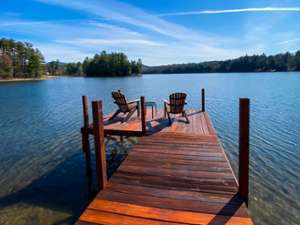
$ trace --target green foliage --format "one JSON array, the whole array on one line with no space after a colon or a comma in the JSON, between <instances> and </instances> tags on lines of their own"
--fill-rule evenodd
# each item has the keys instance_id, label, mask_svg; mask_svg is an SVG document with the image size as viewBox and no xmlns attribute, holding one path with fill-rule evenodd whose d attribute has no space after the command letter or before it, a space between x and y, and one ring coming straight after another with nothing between
<instances>
[{"instance_id":1,"label":"green foliage","mask_svg":"<svg viewBox=\"0 0 300 225\"><path fill-rule=\"evenodd\" d=\"M49 74L53 76L58 75L63 73L60 73L61 70L60 69L60 64L59 60L55 60L57 61L52 61L47 64L47 70Z\"/></svg>"},{"instance_id":2,"label":"green foliage","mask_svg":"<svg viewBox=\"0 0 300 225\"><path fill-rule=\"evenodd\" d=\"M6 79L11 78L12 78L12 73L13 75L12 71L13 67L12 66L12 61L9 56L5 55L0 55L0 78Z\"/></svg>"},{"instance_id":3,"label":"green foliage","mask_svg":"<svg viewBox=\"0 0 300 225\"><path fill-rule=\"evenodd\" d=\"M62 63L58 61L60 60L55 60L57 61L52 61L48 63L47 64L47 70L50 75L55 76L66 75L79 76L83 75L83 71L82 64L81 62L73 63Z\"/></svg>"},{"instance_id":4,"label":"green foliage","mask_svg":"<svg viewBox=\"0 0 300 225\"><path fill-rule=\"evenodd\" d=\"M300 50L294 54L288 52L284 54L279 54L272 56L266 56L265 54L259 55L247 56L240 57L236 59L221 61L215 61L199 63L177 64L162 66L148 67L144 67L144 73L207 73L230 72L262 72L285 71L300 71Z\"/></svg>"},{"instance_id":5,"label":"green foliage","mask_svg":"<svg viewBox=\"0 0 300 225\"><path fill-rule=\"evenodd\" d=\"M84 73L88 76L94 77L99 76L127 76L133 74L141 74L142 72L142 63L140 59L138 62L132 61L130 62L127 57L124 53L112 53L108 54L104 51L99 54L101 55L97 54L92 59L86 58L82 64L82 68Z\"/></svg>"},{"instance_id":6,"label":"green foliage","mask_svg":"<svg viewBox=\"0 0 300 225\"><path fill-rule=\"evenodd\" d=\"M58 60L49 62L47 65L47 70L50 75L66 75L79 76L84 75L92 77L103 76L126 76L134 74L142 74L142 62L140 59L136 62L137 61L129 61L127 57L124 53L111 53L109 54L104 51L99 54L95 54L94 58L85 58L84 62L70 63L60 63Z\"/></svg>"},{"instance_id":7,"label":"green foliage","mask_svg":"<svg viewBox=\"0 0 300 225\"><path fill-rule=\"evenodd\" d=\"M142 72L142 65L143 67L141 59L138 59L137 63L136 61L131 61L131 68L132 74L141 74Z\"/></svg>"},{"instance_id":8,"label":"green foliage","mask_svg":"<svg viewBox=\"0 0 300 225\"><path fill-rule=\"evenodd\" d=\"M25 42L19 42L9 39L2 38L0 41L0 56L4 57L8 59L12 62L11 65L10 71L7 75L7 77L16 78L23 78L40 77L45 73L44 58L40 51L38 49L34 49L32 44ZM0 68L1 71L6 71L6 70L1 63Z\"/></svg>"},{"instance_id":9,"label":"green foliage","mask_svg":"<svg viewBox=\"0 0 300 225\"><path fill-rule=\"evenodd\" d=\"M65 73L63 74L70 75L82 75L82 65L79 61L78 63L69 63L65 65Z\"/></svg>"}]
</instances>

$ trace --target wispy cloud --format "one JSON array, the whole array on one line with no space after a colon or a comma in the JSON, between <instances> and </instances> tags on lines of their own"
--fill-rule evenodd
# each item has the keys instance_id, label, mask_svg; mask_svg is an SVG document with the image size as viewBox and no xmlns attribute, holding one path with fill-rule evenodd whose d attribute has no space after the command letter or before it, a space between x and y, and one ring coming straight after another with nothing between
<instances>
[{"instance_id":1,"label":"wispy cloud","mask_svg":"<svg viewBox=\"0 0 300 225\"><path fill-rule=\"evenodd\" d=\"M133 6L126 3L113 0L88 0L84 1L78 0L66 0L62 1L58 0L36 0L36 1L48 4L56 5L86 12L86 13L106 19L110 21L115 21L124 24L129 24L132 26L137 27L161 34L169 37L178 39L195 38L199 39L199 36L194 32L182 26L172 23L160 18L156 15L148 13L141 9Z\"/></svg>"},{"instance_id":2,"label":"wispy cloud","mask_svg":"<svg viewBox=\"0 0 300 225\"><path fill-rule=\"evenodd\" d=\"M55 42L60 43L77 45L94 46L94 47L99 46L97 47L110 46L115 46L113 47L124 46L132 45L136 46L139 45L146 46L144 45L151 46L164 46L164 44L157 42L152 41L143 39L99 39L81 38L83 39L63 40L55 40Z\"/></svg>"},{"instance_id":3,"label":"wispy cloud","mask_svg":"<svg viewBox=\"0 0 300 225\"><path fill-rule=\"evenodd\" d=\"M277 44L283 45L297 42L300 42L300 38L293 38L295 39L291 39L280 42Z\"/></svg>"},{"instance_id":4,"label":"wispy cloud","mask_svg":"<svg viewBox=\"0 0 300 225\"><path fill-rule=\"evenodd\" d=\"M39 21L25 21L15 20L13 21L1 21L0 23L0 27L4 28L6 27L10 28L8 27L21 26L25 26L40 25L47 24L47 22Z\"/></svg>"},{"instance_id":5,"label":"wispy cloud","mask_svg":"<svg viewBox=\"0 0 300 225\"><path fill-rule=\"evenodd\" d=\"M168 20L162 16L181 15L229 13L264 11L300 11L300 8L250 8L226 10L203 11L168 13L158 16L129 4L115 0L43 0L34 0L47 4L54 5L53 10L58 7L67 8L79 12L89 19L85 19L74 21L61 20L43 21L1 20L0 25L1 31L20 34L24 37L28 36L35 46L41 49L47 61L59 58L65 62L81 60L86 56L90 56L103 50L108 51L121 51L127 54L130 59L142 58L145 64L152 65L219 60L237 57L246 54L262 54L268 47L270 42L274 43L280 40L290 40L296 37L292 35L279 37L269 30L273 27L267 24L263 26L262 22L258 22L249 17L250 24L241 33L233 32L229 34L204 32L201 28L189 28L187 24L178 24Z\"/></svg>"},{"instance_id":6,"label":"wispy cloud","mask_svg":"<svg viewBox=\"0 0 300 225\"><path fill-rule=\"evenodd\" d=\"M116 50L124 51L130 56L137 56L142 57L145 63L155 65L169 63L177 63L191 61L199 61L215 59L223 59L237 56L242 53L241 51L230 47L226 43L237 41L226 37L189 29L187 27L173 23L129 4L113 0L88 0L84 1L76 0L67 0L63 1L55 0L36 0L36 1L81 11L86 13L90 16L104 21L107 23L97 22L92 25L102 29L114 29L110 32L106 32L106 38L96 37L84 37L79 40L74 37L70 40L64 39L55 39L57 41L76 46L80 44L88 48L101 48L109 47L110 50ZM120 30L120 27L116 28L116 24L123 27L130 27L132 34L128 37L117 37L114 31ZM138 30L137 34L133 33ZM128 35L128 30L125 31ZM115 24L110 25L106 23Z\"/></svg>"},{"instance_id":7,"label":"wispy cloud","mask_svg":"<svg viewBox=\"0 0 300 225\"><path fill-rule=\"evenodd\" d=\"M90 49L85 49L74 47L71 48L68 46L60 44L47 43L33 42L34 46L38 48L46 57L46 61L56 60L58 59L63 62L74 62L81 61L86 57L91 57L94 53L89 50Z\"/></svg>"},{"instance_id":8,"label":"wispy cloud","mask_svg":"<svg viewBox=\"0 0 300 225\"><path fill-rule=\"evenodd\" d=\"M261 8L243 8L237 9L217 10L213 10L193 11L179 12L169 13L165 13L159 14L157 15L161 17L168 16L188 16L192 15L211 14L223 14L234 13L253 12L300 12L300 7L263 7Z\"/></svg>"}]
</instances>

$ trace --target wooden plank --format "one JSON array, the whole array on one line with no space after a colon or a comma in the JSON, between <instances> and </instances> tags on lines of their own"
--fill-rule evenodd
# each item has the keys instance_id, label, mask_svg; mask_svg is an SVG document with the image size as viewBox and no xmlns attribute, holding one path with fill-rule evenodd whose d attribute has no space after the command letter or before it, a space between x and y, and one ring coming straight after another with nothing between
<instances>
[{"instance_id":1,"label":"wooden plank","mask_svg":"<svg viewBox=\"0 0 300 225\"><path fill-rule=\"evenodd\" d=\"M148 134L140 138L126 159L110 179L105 190L100 192L81 216L78 224L82 225L86 223L95 224L202 224L213 225L217 224L248 225L252 224L243 200L238 193L238 185L227 157L223 148L216 135L215 131L207 113L192 110L188 113L191 124L183 123L179 117L175 119L171 126L167 125L167 120L159 117L164 114L161 110L157 118L152 119L146 114ZM125 123L116 122L105 126L105 131L120 133L127 132L141 132L141 119L134 118Z\"/></svg>"},{"instance_id":2,"label":"wooden plank","mask_svg":"<svg viewBox=\"0 0 300 225\"><path fill-rule=\"evenodd\" d=\"M149 187L141 186L137 184L133 185L129 185L118 183L111 181L109 185L110 190L117 192L125 193L130 194L134 194L138 193L140 195L149 196L153 196L157 197L174 199L183 200L190 200L206 202L227 203L233 197L232 194L224 193L226 194L213 194L201 192L194 191L188 190L190 191L180 191L176 190L162 189L154 187Z\"/></svg>"},{"instance_id":3,"label":"wooden plank","mask_svg":"<svg viewBox=\"0 0 300 225\"><path fill-rule=\"evenodd\" d=\"M208 128L209 134L214 135L216 134L215 129L214 129L208 114L207 112L204 112L204 115L206 122Z\"/></svg>"},{"instance_id":4,"label":"wooden plank","mask_svg":"<svg viewBox=\"0 0 300 225\"><path fill-rule=\"evenodd\" d=\"M166 209L139 206L139 205L121 203L110 201L103 200L97 199L88 207L91 209L120 214L124 214L128 216L141 217L155 220L159 220L167 222L178 223L201 224L207 224L213 219L219 222L222 222L231 220L231 223L248 222L250 218L232 217L234 218L219 215L217 219L214 214L196 213L185 211L181 211Z\"/></svg>"},{"instance_id":5,"label":"wooden plank","mask_svg":"<svg viewBox=\"0 0 300 225\"><path fill-rule=\"evenodd\" d=\"M108 225L112 224L125 225L139 225L143 224L156 225L170 225L175 224L173 225L179 224L183 224L181 223L172 223L166 222L159 220L155 220L147 219L139 217L135 217L124 215L125 214L110 213L97 210L87 209L83 215L80 218L81 221L89 222L99 224L106 224Z\"/></svg>"},{"instance_id":6,"label":"wooden plank","mask_svg":"<svg viewBox=\"0 0 300 225\"><path fill-rule=\"evenodd\" d=\"M202 122L201 117L206 114L200 111L190 110L187 112L191 123L190 124L186 124L184 119L179 116L174 116L174 121L170 127L168 124L168 120L165 118L163 118L163 111L158 109L158 115L153 120L150 113L145 113L147 115L141 115L140 119L135 112L134 116L124 123L120 122L123 120L124 116L118 116L112 121L108 121L108 118L112 115L110 114L104 117L105 130L110 134L114 135L118 134L119 131L122 135L126 131L133 131L138 133L131 133L131 135L140 134L137 132L143 132L143 128L145 123L142 122L144 117L147 122L146 132L150 133L163 132L170 132L174 133L175 132L196 134L200 135L202 134L206 134L207 130L207 124ZM148 110L145 108L145 112Z\"/></svg>"},{"instance_id":7,"label":"wooden plank","mask_svg":"<svg viewBox=\"0 0 300 225\"><path fill-rule=\"evenodd\" d=\"M135 175L122 173L118 173L118 174L112 177L111 180L119 183L132 185L136 184L148 187L155 187L163 189L175 190L194 191L202 191L208 193L221 193L219 194L228 193L232 194L237 192L237 188L233 187L234 183L233 181L223 181L221 180L217 181L205 179L198 180L196 179L177 179L173 177L169 177L149 176Z\"/></svg>"},{"instance_id":8,"label":"wooden plank","mask_svg":"<svg viewBox=\"0 0 300 225\"><path fill-rule=\"evenodd\" d=\"M137 166L142 166L151 168L156 167L172 169L184 170L193 171L207 171L226 172L230 172L231 174L231 170L228 167L227 162L221 163L196 163L192 164L188 162L184 163L180 163L174 162L170 163L170 161L164 160L156 160L154 161L149 159L149 160L138 159L132 158L128 158L125 163L130 163L130 165Z\"/></svg>"},{"instance_id":9,"label":"wooden plank","mask_svg":"<svg viewBox=\"0 0 300 225\"><path fill-rule=\"evenodd\" d=\"M247 212L244 207L244 204L236 202L228 202L224 208L224 204L208 202L204 202L189 200L179 200L164 198L144 196L138 194L134 195L127 194L118 192L115 192L111 190L106 190L98 195L97 199L101 199L110 201L114 201L122 203L130 204L134 204L146 207L160 208L165 209L169 209L181 211L185 211L205 213L222 215L225 216L229 216L248 217Z\"/></svg>"}]
</instances>

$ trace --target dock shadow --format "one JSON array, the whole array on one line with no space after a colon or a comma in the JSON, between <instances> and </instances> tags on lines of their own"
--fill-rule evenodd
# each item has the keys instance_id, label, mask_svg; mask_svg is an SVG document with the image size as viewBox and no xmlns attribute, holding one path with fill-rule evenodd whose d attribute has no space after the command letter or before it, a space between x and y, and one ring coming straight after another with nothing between
<instances>
[{"instance_id":1,"label":"dock shadow","mask_svg":"<svg viewBox=\"0 0 300 225\"><path fill-rule=\"evenodd\" d=\"M242 205L244 203L241 197L237 194L235 194L230 200L215 216L207 225L223 225L227 224L230 219L235 215Z\"/></svg>"},{"instance_id":2,"label":"dock shadow","mask_svg":"<svg viewBox=\"0 0 300 225\"><path fill-rule=\"evenodd\" d=\"M79 216L91 199L90 199L87 188L84 164L81 152L79 152L66 158L62 163L58 164L55 168L33 181L29 184L16 192L9 194L0 198L0 208L10 207L14 205L23 204L35 207L48 209L54 211L62 212L68 214L62 217L61 221L57 221L56 224L73 224ZM29 219L33 215L28 215ZM36 213L40 213L38 209Z\"/></svg>"}]
</instances>

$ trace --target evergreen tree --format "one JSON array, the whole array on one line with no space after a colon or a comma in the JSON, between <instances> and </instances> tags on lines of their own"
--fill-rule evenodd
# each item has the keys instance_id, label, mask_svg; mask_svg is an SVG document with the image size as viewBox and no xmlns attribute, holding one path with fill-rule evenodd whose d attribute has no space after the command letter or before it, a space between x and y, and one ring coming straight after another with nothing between
<instances>
[{"instance_id":1,"label":"evergreen tree","mask_svg":"<svg viewBox=\"0 0 300 225\"><path fill-rule=\"evenodd\" d=\"M11 61L12 78L25 77L39 77L45 73L44 57L38 49L34 49L32 44L25 42L26 43L21 42L17 42L11 39L2 38L0 41L0 55L10 59ZM6 69L0 68L3 72Z\"/></svg>"},{"instance_id":2,"label":"evergreen tree","mask_svg":"<svg viewBox=\"0 0 300 225\"><path fill-rule=\"evenodd\" d=\"M134 61L129 61L127 57L124 53L111 53L109 54L104 51L103 50L99 56L99 54L95 54L95 56L91 59L87 58L83 61L82 66L82 71L88 76L127 76L133 74L138 74L142 73L142 62L140 59L137 63Z\"/></svg>"},{"instance_id":3,"label":"evergreen tree","mask_svg":"<svg viewBox=\"0 0 300 225\"><path fill-rule=\"evenodd\" d=\"M12 61L9 56L2 54L0 54L0 78L6 79L8 78L12 78Z\"/></svg>"},{"instance_id":4,"label":"evergreen tree","mask_svg":"<svg viewBox=\"0 0 300 225\"><path fill-rule=\"evenodd\" d=\"M222 61L215 61L198 63L178 64L171 65L150 67L146 67L144 73L199 73L222 72L263 72L286 71L300 71L300 50L294 54L288 52L283 54L279 54L272 56L266 56L265 54L259 55L248 56L248 55L234 59Z\"/></svg>"}]
</instances>

